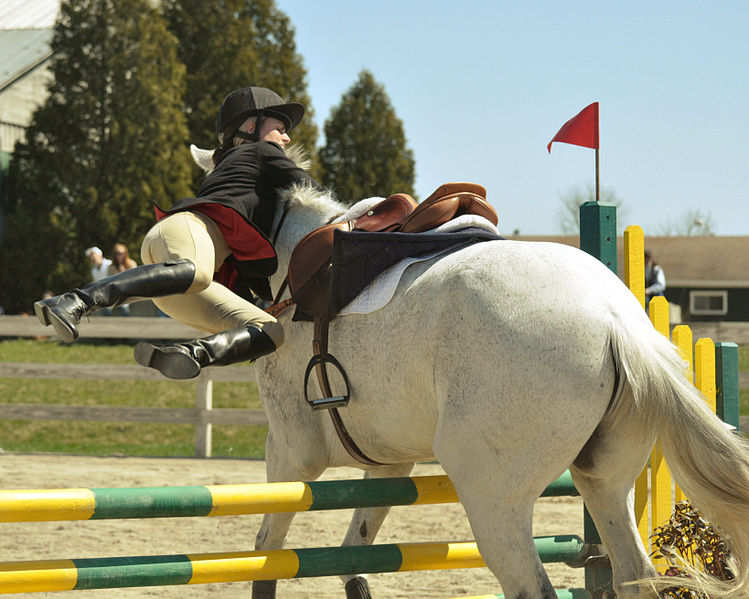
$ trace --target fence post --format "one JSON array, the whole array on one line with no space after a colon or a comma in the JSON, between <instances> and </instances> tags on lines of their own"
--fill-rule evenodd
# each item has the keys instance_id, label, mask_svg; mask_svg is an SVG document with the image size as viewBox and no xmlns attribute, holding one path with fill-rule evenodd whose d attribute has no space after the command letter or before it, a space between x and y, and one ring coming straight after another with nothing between
<instances>
[{"instance_id":1,"label":"fence post","mask_svg":"<svg viewBox=\"0 0 749 599\"><path fill-rule=\"evenodd\" d=\"M605 264L613 273L617 274L616 206L593 201L583 203L580 207L580 248ZM607 568L585 568L585 587L591 594L594 599L598 599L613 591L612 578L612 571ZM601 538L587 509L584 504L584 539L586 543L601 544Z\"/></svg>"},{"instance_id":2,"label":"fence post","mask_svg":"<svg viewBox=\"0 0 749 599\"><path fill-rule=\"evenodd\" d=\"M597 258L617 275L617 250L616 205L595 202L585 202L580 207L580 248L587 253Z\"/></svg>"},{"instance_id":3,"label":"fence post","mask_svg":"<svg viewBox=\"0 0 749 599\"><path fill-rule=\"evenodd\" d=\"M629 225L624 232L624 280L625 284L640 302L641 306L645 309L645 287L644 264L644 232L641 227L634 225Z\"/></svg>"},{"instance_id":4,"label":"fence post","mask_svg":"<svg viewBox=\"0 0 749 599\"><path fill-rule=\"evenodd\" d=\"M212 388L213 382L210 377L210 374L203 370L196 380L196 391L195 406L198 412L195 427L195 453L196 457L206 458L211 457L212 451L212 425L207 418L207 412L212 409Z\"/></svg>"},{"instance_id":5,"label":"fence post","mask_svg":"<svg viewBox=\"0 0 749 599\"><path fill-rule=\"evenodd\" d=\"M667 523L672 511L672 479L669 468L664 457L660 441L656 441L650 459L650 507L651 511L650 520L652 530ZM652 297L649 307L649 317L655 329L668 339L669 335L669 309L667 300L661 296ZM665 558L654 558L653 561L657 569L662 572L668 566Z\"/></svg>"},{"instance_id":6,"label":"fence post","mask_svg":"<svg viewBox=\"0 0 749 599\"><path fill-rule=\"evenodd\" d=\"M716 375L717 393L716 406L718 416L725 422L735 427L738 432L740 428L739 391L738 381L739 377L738 368L738 347L736 343L715 343L716 351Z\"/></svg>"},{"instance_id":7,"label":"fence post","mask_svg":"<svg viewBox=\"0 0 749 599\"><path fill-rule=\"evenodd\" d=\"M716 351L714 341L710 338L701 338L696 342L694 351L695 357L695 385L702 393L711 411L716 414L716 370L715 363Z\"/></svg>"},{"instance_id":8,"label":"fence post","mask_svg":"<svg viewBox=\"0 0 749 599\"><path fill-rule=\"evenodd\" d=\"M685 371L685 376L690 383L694 383L693 333L689 326L678 325L673 328L672 335L672 340L679 350L681 356L687 364ZM675 484L674 489L674 504L687 500L679 485Z\"/></svg>"},{"instance_id":9,"label":"fence post","mask_svg":"<svg viewBox=\"0 0 749 599\"><path fill-rule=\"evenodd\" d=\"M644 259L644 233L641 227L634 225L630 225L624 231L624 241L623 266L625 283L645 310ZM647 464L635 482L635 491L634 510L638 531L646 551L650 553L650 539L649 535L650 525L649 478L649 470Z\"/></svg>"}]
</instances>

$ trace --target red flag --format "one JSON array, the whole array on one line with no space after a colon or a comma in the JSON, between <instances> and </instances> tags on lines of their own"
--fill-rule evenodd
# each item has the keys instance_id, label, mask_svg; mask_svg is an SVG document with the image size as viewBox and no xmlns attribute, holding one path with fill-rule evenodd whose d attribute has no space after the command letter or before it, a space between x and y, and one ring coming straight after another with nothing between
<instances>
[{"instance_id":1,"label":"red flag","mask_svg":"<svg viewBox=\"0 0 749 599\"><path fill-rule=\"evenodd\" d=\"M578 114L563 125L547 146L548 151L550 154L552 143L557 142L565 143L598 149L599 147L599 102L594 102L585 108Z\"/></svg>"}]
</instances>

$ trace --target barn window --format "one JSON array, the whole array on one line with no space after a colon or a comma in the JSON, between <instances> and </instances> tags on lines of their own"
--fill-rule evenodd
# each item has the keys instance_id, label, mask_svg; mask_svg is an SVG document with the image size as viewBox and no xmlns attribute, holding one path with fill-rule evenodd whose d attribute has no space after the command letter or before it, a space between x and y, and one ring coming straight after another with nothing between
<instances>
[{"instance_id":1,"label":"barn window","mask_svg":"<svg viewBox=\"0 0 749 599\"><path fill-rule=\"evenodd\" d=\"M727 291L690 291L690 313L697 315L725 315L727 312Z\"/></svg>"}]
</instances>

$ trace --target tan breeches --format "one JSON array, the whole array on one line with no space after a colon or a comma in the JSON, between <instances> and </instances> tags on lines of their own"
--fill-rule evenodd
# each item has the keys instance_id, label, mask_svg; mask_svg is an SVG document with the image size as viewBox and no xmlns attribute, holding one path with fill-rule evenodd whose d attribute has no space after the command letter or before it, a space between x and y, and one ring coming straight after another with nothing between
<instances>
[{"instance_id":1,"label":"tan breeches","mask_svg":"<svg viewBox=\"0 0 749 599\"><path fill-rule=\"evenodd\" d=\"M190 326L211 333L215 333L252 324L257 326L271 338L278 348L284 341L283 328L272 316L213 280L213 276L230 254L230 250L216 223L202 214L190 212L179 212L164 218L151 228L144 238L141 250L142 261L147 264L187 258L194 263L196 270L194 281L185 293L153 299L154 303L168 315Z\"/></svg>"}]
</instances>

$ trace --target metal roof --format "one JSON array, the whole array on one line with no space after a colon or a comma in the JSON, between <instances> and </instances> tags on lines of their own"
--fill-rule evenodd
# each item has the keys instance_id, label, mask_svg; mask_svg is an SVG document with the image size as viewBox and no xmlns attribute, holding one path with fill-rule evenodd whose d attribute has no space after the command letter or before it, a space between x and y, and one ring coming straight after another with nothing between
<instances>
[{"instance_id":1,"label":"metal roof","mask_svg":"<svg viewBox=\"0 0 749 599\"><path fill-rule=\"evenodd\" d=\"M0 30L7 29L51 29L59 12L61 0L3 0L0 4Z\"/></svg>"},{"instance_id":2,"label":"metal roof","mask_svg":"<svg viewBox=\"0 0 749 599\"><path fill-rule=\"evenodd\" d=\"M50 57L52 53L50 46L53 33L52 29L18 29L14 30L0 30L0 92Z\"/></svg>"},{"instance_id":3,"label":"metal roof","mask_svg":"<svg viewBox=\"0 0 749 599\"><path fill-rule=\"evenodd\" d=\"M680 237L653 237L645 236L645 247L652 251L653 259L663 267L669 287L690 287L701 286L707 288L721 287L726 288L738 287L745 288L749 287L749 236L702 236ZM510 236L509 239L532 241L549 241L579 247L579 238L563 236ZM618 240L618 273L623 277L623 240L620 236Z\"/></svg>"}]
</instances>

